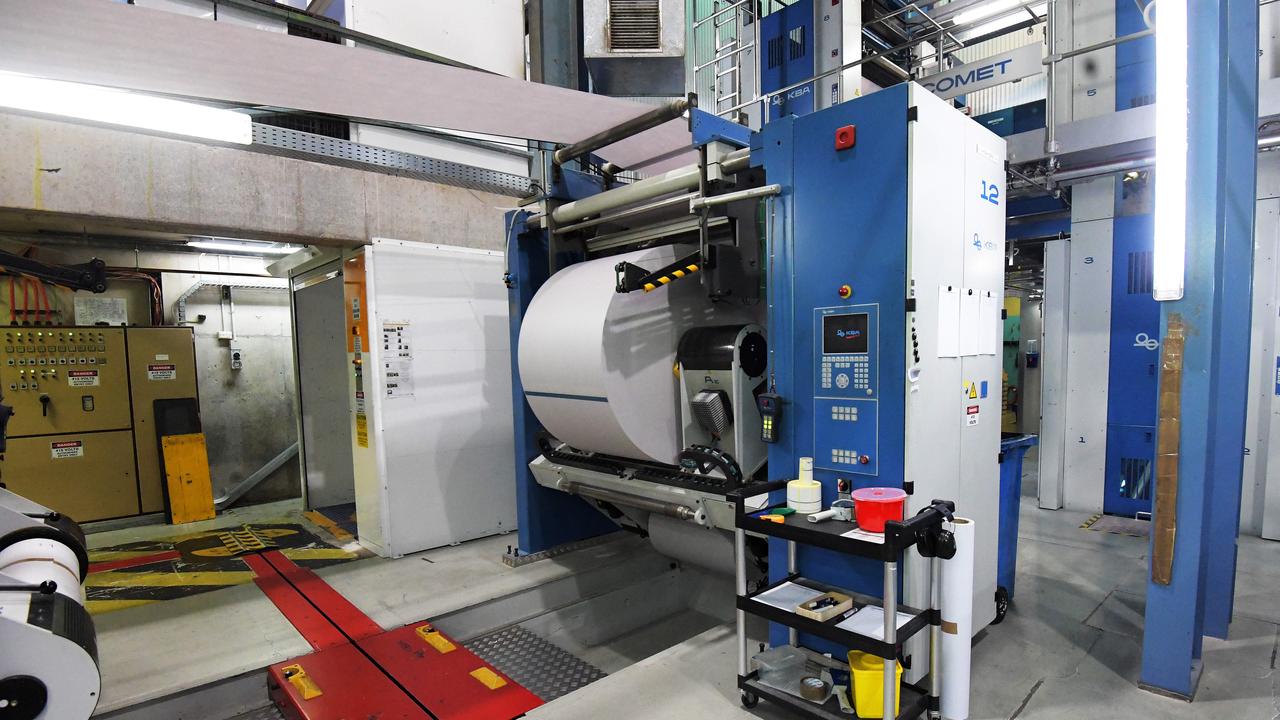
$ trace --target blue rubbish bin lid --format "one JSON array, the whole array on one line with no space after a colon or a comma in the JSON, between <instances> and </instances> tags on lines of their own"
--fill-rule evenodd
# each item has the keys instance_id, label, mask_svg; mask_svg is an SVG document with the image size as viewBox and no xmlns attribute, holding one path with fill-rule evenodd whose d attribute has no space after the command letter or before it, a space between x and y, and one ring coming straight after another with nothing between
<instances>
[{"instance_id":1,"label":"blue rubbish bin lid","mask_svg":"<svg viewBox=\"0 0 1280 720\"><path fill-rule=\"evenodd\" d=\"M1016 448L1028 448L1038 444L1038 436L1033 434L1002 433L1001 448L1002 453Z\"/></svg>"}]
</instances>

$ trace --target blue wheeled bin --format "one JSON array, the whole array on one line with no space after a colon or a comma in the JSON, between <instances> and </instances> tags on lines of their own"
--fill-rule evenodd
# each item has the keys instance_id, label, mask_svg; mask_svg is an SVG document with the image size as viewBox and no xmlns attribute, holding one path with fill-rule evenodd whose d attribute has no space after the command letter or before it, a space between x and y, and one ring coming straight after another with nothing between
<instances>
[{"instance_id":1,"label":"blue wheeled bin","mask_svg":"<svg viewBox=\"0 0 1280 720\"><path fill-rule=\"evenodd\" d=\"M995 623L1002 622L1014 593L1023 459L1028 449L1038 443L1037 435L1004 433L1002 437L999 459L1000 481L997 582L996 602L997 612Z\"/></svg>"}]
</instances>

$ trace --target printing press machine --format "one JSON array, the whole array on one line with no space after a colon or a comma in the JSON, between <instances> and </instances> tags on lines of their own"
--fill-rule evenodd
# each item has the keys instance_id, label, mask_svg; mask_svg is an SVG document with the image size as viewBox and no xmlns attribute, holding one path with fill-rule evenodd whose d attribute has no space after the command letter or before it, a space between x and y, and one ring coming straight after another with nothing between
<instances>
[{"instance_id":1,"label":"printing press machine","mask_svg":"<svg viewBox=\"0 0 1280 720\"><path fill-rule=\"evenodd\" d=\"M938 498L955 499L956 511L976 522L973 623L975 633L996 618L996 568L1004 236L1004 141L915 83L906 83L806 115L775 119L757 131L698 110L692 96L547 156L540 206L508 213L506 225L516 429L519 554L539 553L622 526L651 537L659 551L725 573L732 564L733 493L758 481L795 479L800 457L812 457L824 508L849 488L892 487L906 490L908 518ZM700 162L623 185L589 153L673 118L687 118ZM879 596L884 587L879 568L860 559L750 536L746 548L771 583L798 569L804 576ZM931 576L922 558L904 557L899 598L910 606L929 607ZM929 663L908 661L928 650L914 639L905 650L910 681L922 676ZM800 635L806 645L834 653L840 648ZM785 628L773 627L773 643L786 642Z\"/></svg>"}]
</instances>

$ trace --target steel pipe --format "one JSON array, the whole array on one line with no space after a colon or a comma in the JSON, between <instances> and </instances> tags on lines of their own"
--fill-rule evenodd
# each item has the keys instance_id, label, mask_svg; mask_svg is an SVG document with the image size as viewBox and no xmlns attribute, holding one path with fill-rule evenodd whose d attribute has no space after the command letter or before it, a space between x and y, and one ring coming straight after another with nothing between
<instances>
[{"instance_id":1,"label":"steel pipe","mask_svg":"<svg viewBox=\"0 0 1280 720\"><path fill-rule=\"evenodd\" d=\"M553 160L558 166L581 156L667 122L680 116L691 107L696 107L694 96L673 101L599 132L584 139L555 151Z\"/></svg>"},{"instance_id":2,"label":"steel pipe","mask_svg":"<svg viewBox=\"0 0 1280 720\"><path fill-rule=\"evenodd\" d=\"M552 217L556 224L567 224L604 213L610 210L654 199L668 194L693 190L699 186L700 174L698 165L691 165L638 181L634 183L562 205L552 212ZM727 173L736 173L749 166L749 149L741 149L727 155L721 162L722 169Z\"/></svg>"},{"instance_id":3,"label":"steel pipe","mask_svg":"<svg viewBox=\"0 0 1280 720\"><path fill-rule=\"evenodd\" d=\"M600 488L585 486L575 482L567 482L559 485L559 489L567 493L615 504L628 506L648 512L657 513L685 521L698 522L699 513L683 505L663 502L625 493Z\"/></svg>"},{"instance_id":4,"label":"steel pipe","mask_svg":"<svg viewBox=\"0 0 1280 720\"><path fill-rule=\"evenodd\" d=\"M776 195L781 192L781 185L777 184L768 185L707 197L696 197L690 200L690 208L691 212L702 208L726 204L740 200Z\"/></svg>"}]
</instances>

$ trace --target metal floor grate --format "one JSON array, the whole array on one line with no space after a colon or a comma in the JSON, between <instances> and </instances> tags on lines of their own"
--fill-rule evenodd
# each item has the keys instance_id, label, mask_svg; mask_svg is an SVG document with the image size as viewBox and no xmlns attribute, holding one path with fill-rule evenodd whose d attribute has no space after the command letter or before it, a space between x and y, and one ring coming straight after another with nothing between
<instances>
[{"instance_id":1,"label":"metal floor grate","mask_svg":"<svg viewBox=\"0 0 1280 720\"><path fill-rule=\"evenodd\" d=\"M547 702L568 694L606 676L606 673L555 645L520 627L512 627L474 640L464 644L471 651Z\"/></svg>"},{"instance_id":2,"label":"metal floor grate","mask_svg":"<svg viewBox=\"0 0 1280 720\"><path fill-rule=\"evenodd\" d=\"M284 716L278 708L274 705L269 706L245 713L235 717L231 720L285 720Z\"/></svg>"}]
</instances>

